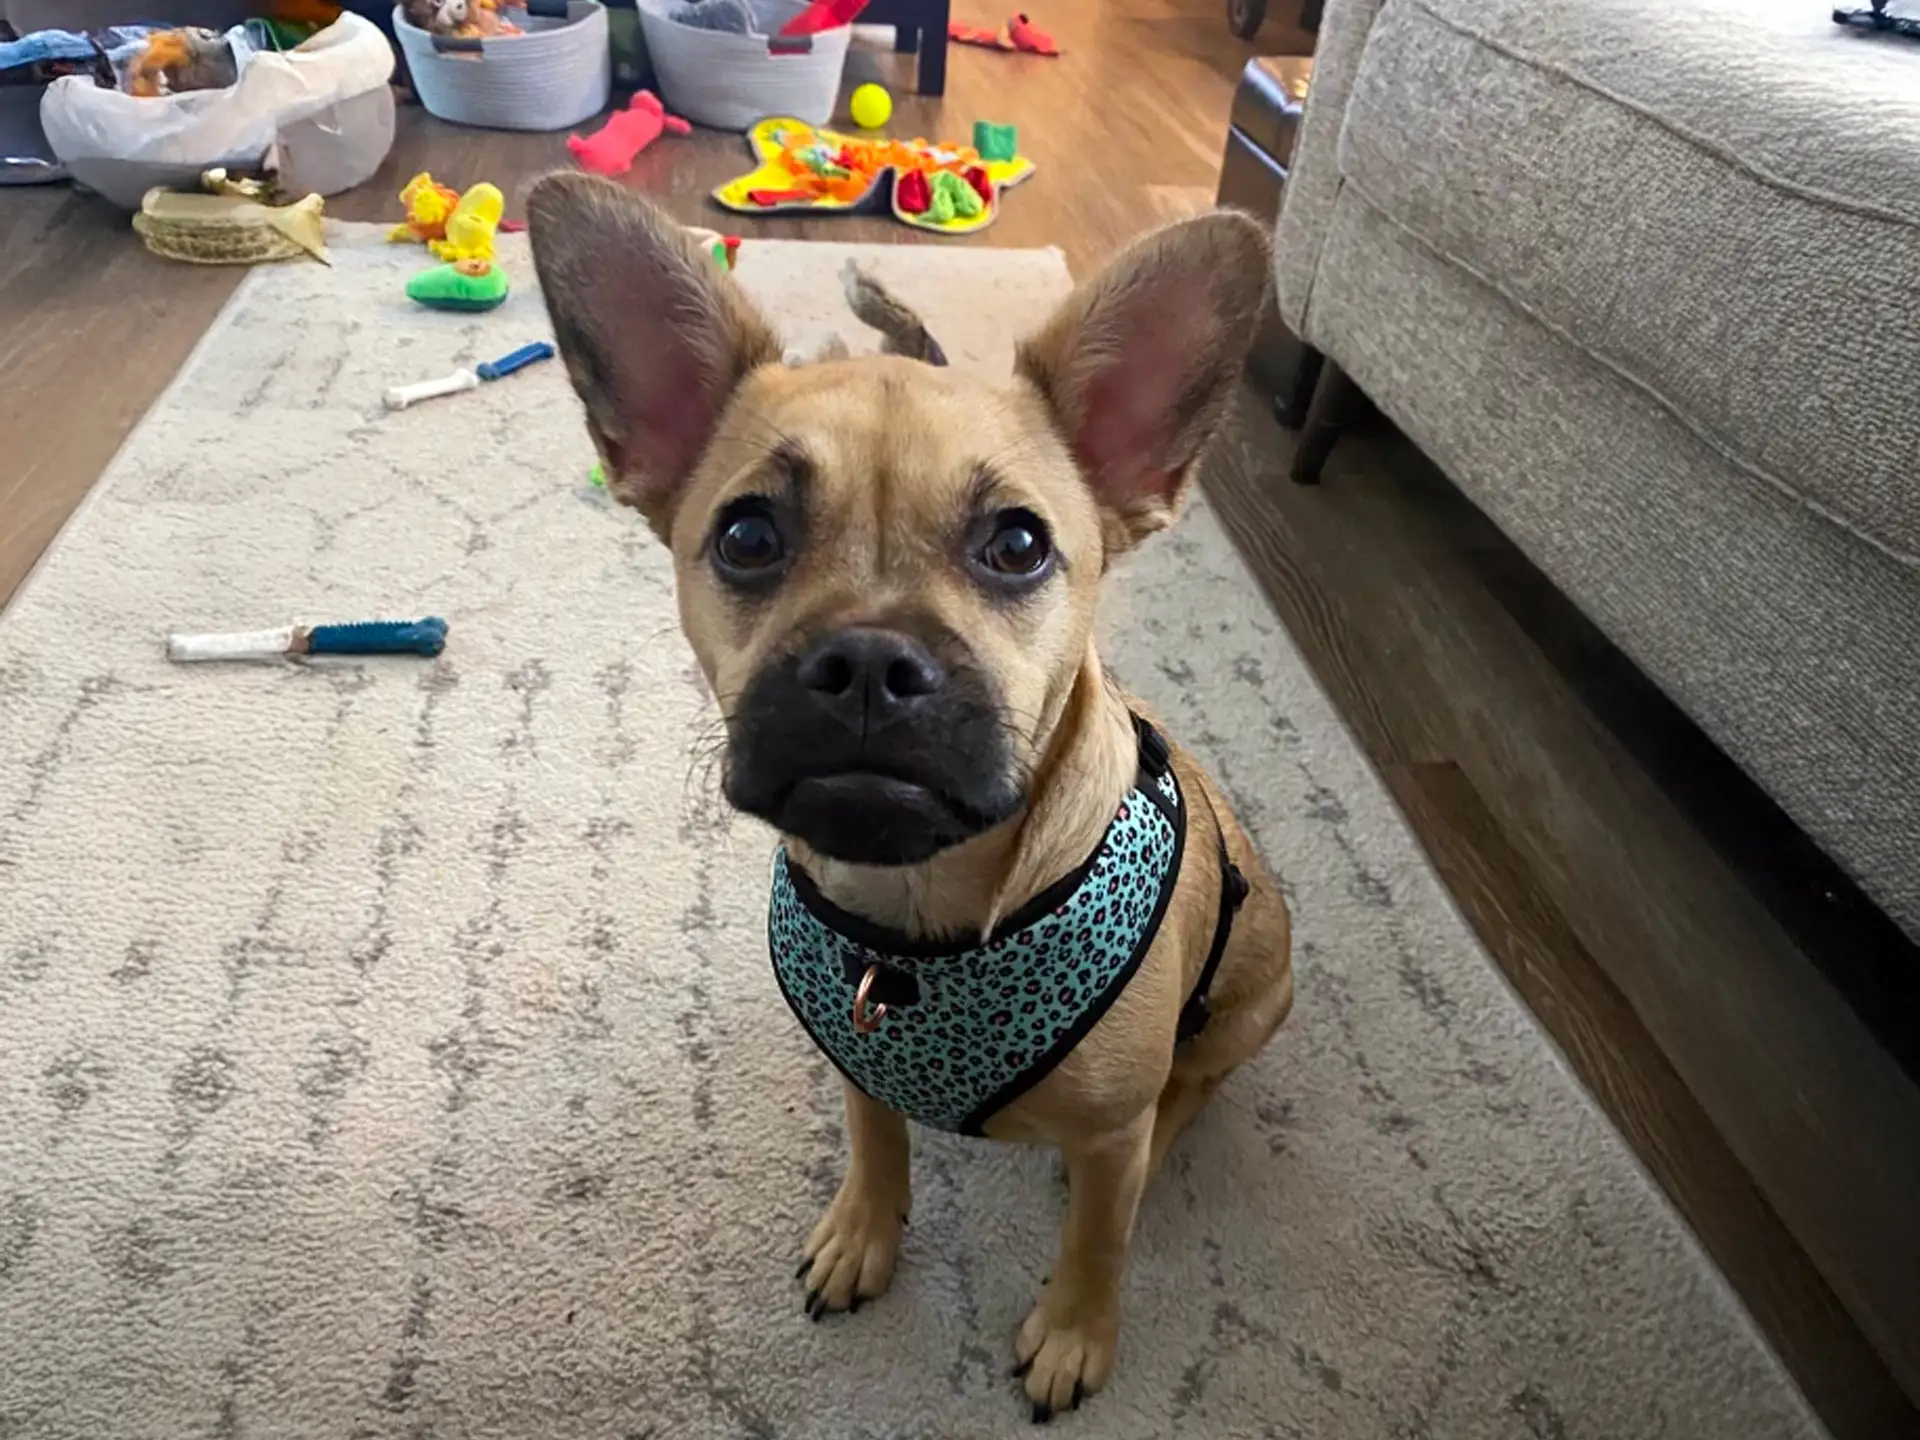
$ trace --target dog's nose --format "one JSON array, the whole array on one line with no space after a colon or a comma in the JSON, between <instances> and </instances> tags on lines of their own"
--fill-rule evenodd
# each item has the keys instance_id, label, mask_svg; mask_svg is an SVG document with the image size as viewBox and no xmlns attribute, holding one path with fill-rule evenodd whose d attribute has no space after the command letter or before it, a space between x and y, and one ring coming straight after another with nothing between
<instances>
[{"instance_id":1,"label":"dog's nose","mask_svg":"<svg viewBox=\"0 0 1920 1440\"><path fill-rule=\"evenodd\" d=\"M871 627L852 627L824 637L800 658L798 679L818 704L840 722L857 731L873 730L906 714L941 688L947 678L941 665L921 643L899 632Z\"/></svg>"}]
</instances>

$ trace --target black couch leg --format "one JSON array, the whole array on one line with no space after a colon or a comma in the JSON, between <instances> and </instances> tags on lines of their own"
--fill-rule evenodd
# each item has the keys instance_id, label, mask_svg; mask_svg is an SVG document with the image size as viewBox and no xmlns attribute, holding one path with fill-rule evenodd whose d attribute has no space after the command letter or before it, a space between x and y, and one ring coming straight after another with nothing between
<instances>
[{"instance_id":1,"label":"black couch leg","mask_svg":"<svg viewBox=\"0 0 1920 1440\"><path fill-rule=\"evenodd\" d=\"M1360 392L1338 364L1323 359L1290 470L1290 479L1299 484L1319 484L1325 464L1356 406Z\"/></svg>"},{"instance_id":2,"label":"black couch leg","mask_svg":"<svg viewBox=\"0 0 1920 1440\"><path fill-rule=\"evenodd\" d=\"M1273 413L1277 422L1285 429L1298 431L1305 425L1313 395L1322 372L1324 355L1296 341L1298 348L1291 376L1273 399Z\"/></svg>"}]
</instances>

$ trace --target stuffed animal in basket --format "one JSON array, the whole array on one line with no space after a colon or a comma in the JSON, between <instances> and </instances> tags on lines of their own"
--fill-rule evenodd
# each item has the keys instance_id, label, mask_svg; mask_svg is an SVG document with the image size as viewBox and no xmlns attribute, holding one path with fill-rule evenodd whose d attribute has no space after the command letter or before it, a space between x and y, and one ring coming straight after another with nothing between
<instances>
[{"instance_id":1,"label":"stuffed animal in basket","mask_svg":"<svg viewBox=\"0 0 1920 1440\"><path fill-rule=\"evenodd\" d=\"M191 91L227 88L238 81L238 64L226 37L206 29L183 28L156 32L129 64L125 83L127 92L140 98L157 98Z\"/></svg>"},{"instance_id":2,"label":"stuffed animal in basket","mask_svg":"<svg viewBox=\"0 0 1920 1440\"><path fill-rule=\"evenodd\" d=\"M499 17L497 0L404 0L403 13L409 23L432 34L466 38L522 34L521 28Z\"/></svg>"}]
</instances>

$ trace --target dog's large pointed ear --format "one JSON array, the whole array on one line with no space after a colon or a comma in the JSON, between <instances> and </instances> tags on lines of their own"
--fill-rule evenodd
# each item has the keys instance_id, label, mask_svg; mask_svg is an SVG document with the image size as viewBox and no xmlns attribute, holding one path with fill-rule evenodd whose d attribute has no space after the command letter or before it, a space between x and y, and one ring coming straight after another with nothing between
<instances>
[{"instance_id":1,"label":"dog's large pointed ear","mask_svg":"<svg viewBox=\"0 0 1920 1440\"><path fill-rule=\"evenodd\" d=\"M664 539L676 505L739 382L752 370L782 358L777 338L745 296L684 229L640 196L607 179L564 171L541 179L528 196L527 211L535 263L557 341L603 459L610 493L641 511Z\"/></svg>"},{"instance_id":2,"label":"dog's large pointed ear","mask_svg":"<svg viewBox=\"0 0 1920 1440\"><path fill-rule=\"evenodd\" d=\"M1266 231L1245 214L1219 211L1162 229L1134 243L1095 278L1081 286L1019 351L1017 371L1041 391L1102 509L1109 553L1123 551L1177 517L1195 467L1222 420L1252 342L1271 281Z\"/></svg>"}]
</instances>

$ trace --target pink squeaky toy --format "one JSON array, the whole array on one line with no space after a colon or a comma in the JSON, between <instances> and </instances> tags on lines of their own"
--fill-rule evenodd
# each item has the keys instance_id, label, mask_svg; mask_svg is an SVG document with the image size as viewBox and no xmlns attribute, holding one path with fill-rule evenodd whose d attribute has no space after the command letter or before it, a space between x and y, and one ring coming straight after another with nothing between
<instances>
[{"instance_id":1,"label":"pink squeaky toy","mask_svg":"<svg viewBox=\"0 0 1920 1440\"><path fill-rule=\"evenodd\" d=\"M687 134L691 127L686 120L667 114L660 99L650 91L641 90L634 94L627 109L615 112L601 129L590 137L569 135L567 147L583 169L606 176L615 176L627 173L635 157L663 133Z\"/></svg>"}]
</instances>

